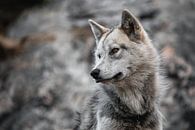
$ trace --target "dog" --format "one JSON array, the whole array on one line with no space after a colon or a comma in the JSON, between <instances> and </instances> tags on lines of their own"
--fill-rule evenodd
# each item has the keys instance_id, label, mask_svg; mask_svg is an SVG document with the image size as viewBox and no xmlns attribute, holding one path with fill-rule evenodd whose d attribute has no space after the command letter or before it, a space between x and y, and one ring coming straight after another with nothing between
<instances>
[{"instance_id":1,"label":"dog","mask_svg":"<svg viewBox=\"0 0 195 130\"><path fill-rule=\"evenodd\" d=\"M102 84L92 95L84 109L80 113L77 119L77 123L74 130L163 130L163 119L160 111L161 79L161 75L159 71L160 61L160 57L157 50L152 43L148 35L139 21L129 10L125 9L122 13L122 19L120 25L111 29L103 26L92 20L89 20L89 24L94 35L96 43L95 54L95 64L90 74L96 82Z\"/></svg>"}]
</instances>

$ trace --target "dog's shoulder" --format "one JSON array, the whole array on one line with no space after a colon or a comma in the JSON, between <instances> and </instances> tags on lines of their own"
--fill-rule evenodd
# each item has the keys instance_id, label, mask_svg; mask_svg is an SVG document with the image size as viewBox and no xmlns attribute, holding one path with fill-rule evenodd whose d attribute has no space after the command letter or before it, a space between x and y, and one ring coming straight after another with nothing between
<instances>
[{"instance_id":1,"label":"dog's shoulder","mask_svg":"<svg viewBox=\"0 0 195 130\"><path fill-rule=\"evenodd\" d=\"M99 103L100 105L102 101L101 101L100 97L103 96L102 89L96 89L96 90L92 92L88 99L87 98L84 104L83 102L84 108L78 113L76 113L75 119L74 130L85 130L94 129L96 127L97 121L97 114Z\"/></svg>"}]
</instances>

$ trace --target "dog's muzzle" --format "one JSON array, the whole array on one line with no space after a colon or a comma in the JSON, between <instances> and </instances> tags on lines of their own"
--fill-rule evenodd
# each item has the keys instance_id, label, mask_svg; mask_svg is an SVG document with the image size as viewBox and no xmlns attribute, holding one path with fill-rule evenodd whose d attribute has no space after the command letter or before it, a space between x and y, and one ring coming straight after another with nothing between
<instances>
[{"instance_id":1,"label":"dog's muzzle","mask_svg":"<svg viewBox=\"0 0 195 130\"><path fill-rule=\"evenodd\" d=\"M120 72L114 75L113 77L104 79L105 78L100 77L100 70L99 69L95 70L97 69L93 70L91 73L91 75L96 81L96 83L101 82L106 82L112 80L116 80L116 81L120 79L123 75L122 72Z\"/></svg>"}]
</instances>

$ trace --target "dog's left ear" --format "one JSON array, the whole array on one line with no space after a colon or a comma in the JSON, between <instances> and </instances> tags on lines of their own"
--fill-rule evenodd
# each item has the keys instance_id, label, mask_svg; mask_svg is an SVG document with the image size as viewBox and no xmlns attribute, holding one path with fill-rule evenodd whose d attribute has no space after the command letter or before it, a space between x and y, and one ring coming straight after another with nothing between
<instances>
[{"instance_id":1,"label":"dog's left ear","mask_svg":"<svg viewBox=\"0 0 195 130\"><path fill-rule=\"evenodd\" d=\"M95 38L96 42L97 45L101 37L105 32L109 31L109 29L105 27L90 19L88 21L90 26Z\"/></svg>"},{"instance_id":2,"label":"dog's left ear","mask_svg":"<svg viewBox=\"0 0 195 130\"><path fill-rule=\"evenodd\" d=\"M122 14L121 29L127 34L130 39L134 41L141 40L143 39L143 28L141 24L137 18L129 11L125 9L126 10L123 10Z\"/></svg>"}]
</instances>

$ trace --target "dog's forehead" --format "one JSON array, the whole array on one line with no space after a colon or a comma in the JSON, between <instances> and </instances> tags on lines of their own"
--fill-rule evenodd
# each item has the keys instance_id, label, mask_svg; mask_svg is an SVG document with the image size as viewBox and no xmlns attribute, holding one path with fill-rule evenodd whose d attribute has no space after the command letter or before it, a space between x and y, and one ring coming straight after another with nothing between
<instances>
[{"instance_id":1,"label":"dog's forehead","mask_svg":"<svg viewBox=\"0 0 195 130\"><path fill-rule=\"evenodd\" d=\"M98 45L97 46L96 51L106 51L108 47L109 48L111 46L113 45L111 44L120 44L129 43L130 41L128 37L123 31L118 28L114 28L116 29L110 30L110 31L103 34L100 40Z\"/></svg>"},{"instance_id":2,"label":"dog's forehead","mask_svg":"<svg viewBox=\"0 0 195 130\"><path fill-rule=\"evenodd\" d=\"M120 44L128 43L130 41L128 37L121 29L117 28L116 28L111 32L110 33L105 39L104 42L106 44L113 44L111 43Z\"/></svg>"}]
</instances>

